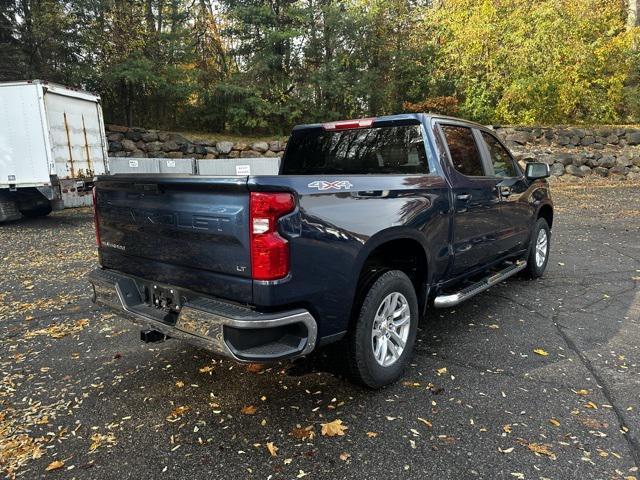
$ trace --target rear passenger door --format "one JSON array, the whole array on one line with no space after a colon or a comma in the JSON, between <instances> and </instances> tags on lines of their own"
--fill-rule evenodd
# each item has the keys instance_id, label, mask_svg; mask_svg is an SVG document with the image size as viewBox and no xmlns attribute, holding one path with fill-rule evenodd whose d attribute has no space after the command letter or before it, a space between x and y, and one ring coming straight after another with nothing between
<instances>
[{"instance_id":1,"label":"rear passenger door","mask_svg":"<svg viewBox=\"0 0 640 480\"><path fill-rule=\"evenodd\" d=\"M467 273L476 267L484 266L498 259L504 255L505 246L501 237L505 226L500 205L501 201L497 186L500 180L491 175L491 168L483 154L480 134L478 130L467 125L447 122L437 124L444 141L449 161L442 163L451 185L454 206L452 244L454 257L451 276L456 277Z\"/></svg>"}]
</instances>

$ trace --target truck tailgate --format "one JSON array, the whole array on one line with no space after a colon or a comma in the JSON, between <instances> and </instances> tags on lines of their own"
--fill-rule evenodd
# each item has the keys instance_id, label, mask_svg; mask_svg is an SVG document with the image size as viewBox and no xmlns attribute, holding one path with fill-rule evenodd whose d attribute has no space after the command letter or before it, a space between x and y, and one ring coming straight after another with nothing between
<instances>
[{"instance_id":1,"label":"truck tailgate","mask_svg":"<svg viewBox=\"0 0 640 480\"><path fill-rule=\"evenodd\" d=\"M96 185L96 199L100 241L100 258L102 266L160 283L164 283L241 302L252 302L252 292L249 226L249 196L246 177L224 178L156 175L100 177Z\"/></svg>"}]
</instances>

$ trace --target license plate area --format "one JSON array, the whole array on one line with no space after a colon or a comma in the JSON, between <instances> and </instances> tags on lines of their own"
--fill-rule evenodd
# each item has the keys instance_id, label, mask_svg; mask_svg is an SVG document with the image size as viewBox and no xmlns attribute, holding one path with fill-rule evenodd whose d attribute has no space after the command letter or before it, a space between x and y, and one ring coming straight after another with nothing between
<instances>
[{"instance_id":1,"label":"license plate area","mask_svg":"<svg viewBox=\"0 0 640 480\"><path fill-rule=\"evenodd\" d=\"M178 314L182 306L183 300L178 290L168 287L164 287L155 284L151 285L144 285L143 292L144 290L144 303L148 306L163 312L168 313Z\"/></svg>"}]
</instances>

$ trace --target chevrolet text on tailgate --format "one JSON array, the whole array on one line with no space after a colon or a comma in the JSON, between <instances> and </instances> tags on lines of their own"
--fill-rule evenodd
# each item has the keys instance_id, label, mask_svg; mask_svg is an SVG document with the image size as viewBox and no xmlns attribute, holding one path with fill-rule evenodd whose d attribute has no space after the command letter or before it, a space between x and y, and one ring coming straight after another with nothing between
<instances>
[{"instance_id":1,"label":"chevrolet text on tailgate","mask_svg":"<svg viewBox=\"0 0 640 480\"><path fill-rule=\"evenodd\" d=\"M550 171L545 163L528 163L524 173L495 134L481 125L454 118L422 114L407 114L294 127L277 176L218 177L149 175L99 176L94 191L95 221L100 267L90 274L96 302L111 307L142 327L142 339L149 342L174 337L242 362L265 362L300 357L332 342L343 341L345 361L354 379L373 389L397 380L412 354L419 322L429 306L452 307L519 272L531 278L541 277L548 262L553 211L547 180Z\"/></svg>"}]
</instances>

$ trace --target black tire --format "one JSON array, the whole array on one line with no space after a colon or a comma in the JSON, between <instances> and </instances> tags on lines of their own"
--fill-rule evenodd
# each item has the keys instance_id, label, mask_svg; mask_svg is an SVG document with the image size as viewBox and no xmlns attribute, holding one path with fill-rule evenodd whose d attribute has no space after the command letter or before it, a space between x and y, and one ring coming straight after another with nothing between
<instances>
[{"instance_id":1,"label":"black tire","mask_svg":"<svg viewBox=\"0 0 640 480\"><path fill-rule=\"evenodd\" d=\"M523 271L523 275L528 278L533 279L541 277L545 270L549 260L551 233L549 226L544 218L539 218L536 223L533 229L527 259L527 266ZM536 247L539 235L541 230L545 232L546 236L546 254L543 262L539 266L536 260L537 257L536 252L537 251Z\"/></svg>"},{"instance_id":2,"label":"black tire","mask_svg":"<svg viewBox=\"0 0 640 480\"><path fill-rule=\"evenodd\" d=\"M393 270L381 274L365 294L359 309L358 316L347 337L347 345L349 368L351 375L356 382L373 389L379 388L394 382L401 376L412 354L415 342L419 317L417 296L413 284L407 275L401 271ZM409 311L409 325L407 337L404 348L392 365L384 366L376 360L374 353L373 327L377 312L386 298L395 293L399 293L401 302L405 300ZM397 343L393 343L393 350L397 349Z\"/></svg>"},{"instance_id":3,"label":"black tire","mask_svg":"<svg viewBox=\"0 0 640 480\"><path fill-rule=\"evenodd\" d=\"M22 215L28 218L34 218L46 216L52 212L52 208L50 204L45 206L39 206L35 208L30 209L20 210Z\"/></svg>"}]
</instances>

